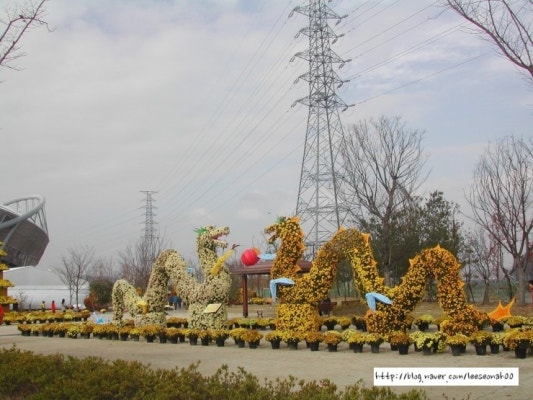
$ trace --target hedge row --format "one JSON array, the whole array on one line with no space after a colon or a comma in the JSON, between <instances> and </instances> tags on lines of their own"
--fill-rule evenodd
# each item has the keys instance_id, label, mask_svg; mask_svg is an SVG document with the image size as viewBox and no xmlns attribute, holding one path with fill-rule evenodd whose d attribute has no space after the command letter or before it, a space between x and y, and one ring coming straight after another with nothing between
<instances>
[{"instance_id":1,"label":"hedge row","mask_svg":"<svg viewBox=\"0 0 533 400\"><path fill-rule=\"evenodd\" d=\"M70 356L56 355L51 356L39 355L14 348L0 350L0 399L55 399L60 400L93 399L162 400L167 399L182 400L222 400L226 399L239 400L353 400L364 399L387 400L401 399L408 400L428 400L424 391L414 390L401 394L396 394L389 388L366 388L360 383L348 386L342 392L329 380L306 382L292 377L282 380L264 380L261 384L258 378L240 368L237 372L230 372L227 366L223 366L212 376L204 377L198 371L198 364L192 364L186 368L177 368L170 370L152 368L139 362L118 361L109 361L96 357L91 357L80 359Z\"/></svg>"}]
</instances>

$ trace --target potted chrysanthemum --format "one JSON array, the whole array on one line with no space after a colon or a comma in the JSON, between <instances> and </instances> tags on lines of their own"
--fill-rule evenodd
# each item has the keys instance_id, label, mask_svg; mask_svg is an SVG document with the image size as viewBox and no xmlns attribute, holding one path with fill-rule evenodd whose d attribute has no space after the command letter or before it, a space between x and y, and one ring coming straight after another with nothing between
<instances>
[{"instance_id":1,"label":"potted chrysanthemum","mask_svg":"<svg viewBox=\"0 0 533 400\"><path fill-rule=\"evenodd\" d=\"M179 339L178 338L180 331L176 326L173 326L165 328L165 334L167 338L168 341L173 344L177 344Z\"/></svg>"},{"instance_id":2,"label":"potted chrysanthemum","mask_svg":"<svg viewBox=\"0 0 533 400\"><path fill-rule=\"evenodd\" d=\"M469 337L465 335L458 333L459 334L451 335L447 336L446 340L446 344L450 347L453 356L458 356L465 351L467 343L469 342Z\"/></svg>"},{"instance_id":3,"label":"potted chrysanthemum","mask_svg":"<svg viewBox=\"0 0 533 400\"><path fill-rule=\"evenodd\" d=\"M371 347L371 352L374 353L378 353L380 348L381 343L385 342L384 341L384 337L381 335L377 333L373 332L366 334L366 343L370 345Z\"/></svg>"},{"instance_id":4,"label":"potted chrysanthemum","mask_svg":"<svg viewBox=\"0 0 533 400\"><path fill-rule=\"evenodd\" d=\"M200 334L200 330L195 328L185 328L184 331L186 337L189 341L189 344L192 345L197 345L197 342Z\"/></svg>"},{"instance_id":5,"label":"potted chrysanthemum","mask_svg":"<svg viewBox=\"0 0 533 400\"><path fill-rule=\"evenodd\" d=\"M504 345L511 350L515 350L515 356L518 358L526 358L527 354L527 350L533 343L533 330L520 328L516 328L509 331L504 339Z\"/></svg>"},{"instance_id":6,"label":"potted chrysanthemum","mask_svg":"<svg viewBox=\"0 0 533 400\"><path fill-rule=\"evenodd\" d=\"M326 326L327 330L334 330L338 322L338 318L334 316L330 316L326 317L323 317L322 320L322 325Z\"/></svg>"},{"instance_id":7,"label":"potted chrysanthemum","mask_svg":"<svg viewBox=\"0 0 533 400\"><path fill-rule=\"evenodd\" d=\"M439 338L435 333L431 333L419 331L418 330L416 336L414 331L410 336L416 349L422 351L426 355L432 354L436 350L438 346Z\"/></svg>"},{"instance_id":8,"label":"potted chrysanthemum","mask_svg":"<svg viewBox=\"0 0 533 400\"><path fill-rule=\"evenodd\" d=\"M491 333L484 331L477 331L470 336L470 342L475 348L477 355L486 355L487 346L491 343Z\"/></svg>"},{"instance_id":9,"label":"potted chrysanthemum","mask_svg":"<svg viewBox=\"0 0 533 400\"><path fill-rule=\"evenodd\" d=\"M124 325L118 329L119 339L122 341L127 341L129 337L130 332L132 329L133 328L129 325Z\"/></svg>"},{"instance_id":10,"label":"potted chrysanthemum","mask_svg":"<svg viewBox=\"0 0 533 400\"><path fill-rule=\"evenodd\" d=\"M434 319L431 315L427 314L424 314L414 319L414 323L418 328L419 330L423 332L427 330L430 324L434 323Z\"/></svg>"},{"instance_id":11,"label":"potted chrysanthemum","mask_svg":"<svg viewBox=\"0 0 533 400\"><path fill-rule=\"evenodd\" d=\"M351 318L347 317L338 317L337 319L337 323L340 325L343 330L348 329L350 326L352 321Z\"/></svg>"},{"instance_id":12,"label":"potted chrysanthemum","mask_svg":"<svg viewBox=\"0 0 533 400\"><path fill-rule=\"evenodd\" d=\"M140 328L136 327L135 327L130 330L129 337L134 341L139 341L142 331Z\"/></svg>"},{"instance_id":13,"label":"potted chrysanthemum","mask_svg":"<svg viewBox=\"0 0 533 400\"><path fill-rule=\"evenodd\" d=\"M243 333L242 337L245 342L248 343L249 348L256 349L259 345L260 341L263 337L263 336L258 330L254 329L248 329Z\"/></svg>"},{"instance_id":14,"label":"potted chrysanthemum","mask_svg":"<svg viewBox=\"0 0 533 400\"><path fill-rule=\"evenodd\" d=\"M391 346L391 350L396 349L398 350L399 354L403 355L408 354L408 350L411 343L411 339L409 335L404 331L399 330L395 330L390 333L388 337L388 340Z\"/></svg>"},{"instance_id":15,"label":"potted chrysanthemum","mask_svg":"<svg viewBox=\"0 0 533 400\"><path fill-rule=\"evenodd\" d=\"M506 335L503 331L498 331L500 332L496 332L491 335L491 341L489 345L491 350L491 354L498 354L499 352L500 346L504 345L503 344L504 339Z\"/></svg>"},{"instance_id":16,"label":"potted chrysanthemum","mask_svg":"<svg viewBox=\"0 0 533 400\"><path fill-rule=\"evenodd\" d=\"M358 330L354 330L356 331L350 331L346 338L346 341L351 349L356 353L360 353L363 351L363 347L366 342L366 335L365 333Z\"/></svg>"},{"instance_id":17,"label":"potted chrysanthemum","mask_svg":"<svg viewBox=\"0 0 533 400\"><path fill-rule=\"evenodd\" d=\"M77 337L80 332L79 326L76 324L71 324L67 330L66 335L69 338L73 338L73 339L77 338Z\"/></svg>"},{"instance_id":18,"label":"potted chrysanthemum","mask_svg":"<svg viewBox=\"0 0 533 400\"><path fill-rule=\"evenodd\" d=\"M240 327L239 328L235 328L231 329L229 333L230 337L232 337L235 343L238 347L244 347L245 343L243 337L242 337L244 333L248 329Z\"/></svg>"},{"instance_id":19,"label":"potted chrysanthemum","mask_svg":"<svg viewBox=\"0 0 533 400\"><path fill-rule=\"evenodd\" d=\"M211 340L211 333L209 329L202 329L199 331L198 338L200 341L201 345L205 346L209 345L209 343Z\"/></svg>"},{"instance_id":20,"label":"potted chrysanthemum","mask_svg":"<svg viewBox=\"0 0 533 400\"><path fill-rule=\"evenodd\" d=\"M304 336L303 332L296 331L290 330L284 330L286 331L281 331L281 333L282 341L286 343L289 349L296 350L300 341L304 340Z\"/></svg>"},{"instance_id":21,"label":"potted chrysanthemum","mask_svg":"<svg viewBox=\"0 0 533 400\"><path fill-rule=\"evenodd\" d=\"M267 332L264 338L265 340L271 343L271 345L272 349L279 349L282 338L281 332L274 330Z\"/></svg>"},{"instance_id":22,"label":"potted chrysanthemum","mask_svg":"<svg viewBox=\"0 0 533 400\"><path fill-rule=\"evenodd\" d=\"M308 347L312 351L317 351L319 348L320 343L324 341L324 335L319 331L307 331L309 332L305 332L304 336Z\"/></svg>"},{"instance_id":23,"label":"potted chrysanthemum","mask_svg":"<svg viewBox=\"0 0 533 400\"><path fill-rule=\"evenodd\" d=\"M215 342L218 347L223 347L225 344L226 339L228 339L229 335L229 330L227 329L215 329L211 330L211 337Z\"/></svg>"},{"instance_id":24,"label":"potted chrysanthemum","mask_svg":"<svg viewBox=\"0 0 533 400\"><path fill-rule=\"evenodd\" d=\"M328 351L333 352L337 351L338 345L342 340L342 336L340 332L335 330L329 330L324 333L324 342L328 347Z\"/></svg>"},{"instance_id":25,"label":"potted chrysanthemum","mask_svg":"<svg viewBox=\"0 0 533 400\"><path fill-rule=\"evenodd\" d=\"M154 324L149 324L142 327L141 328L141 336L143 336L146 340L148 343L154 342L155 337L159 334L162 328L158 325Z\"/></svg>"}]
</instances>

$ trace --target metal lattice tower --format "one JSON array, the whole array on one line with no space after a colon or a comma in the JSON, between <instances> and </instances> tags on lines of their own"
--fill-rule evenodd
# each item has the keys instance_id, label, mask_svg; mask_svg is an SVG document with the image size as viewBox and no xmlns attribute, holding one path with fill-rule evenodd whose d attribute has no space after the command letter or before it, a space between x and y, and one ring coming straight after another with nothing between
<instances>
[{"instance_id":1,"label":"metal lattice tower","mask_svg":"<svg viewBox=\"0 0 533 400\"><path fill-rule=\"evenodd\" d=\"M347 81L341 80L332 67L336 64L341 68L346 61L340 58L329 46L341 36L334 33L327 21L336 19L339 23L342 18L329 8L323 0L309 0L309 5L296 7L293 11L308 16L310 24L298 32L309 37L309 48L305 51L297 53L293 58L298 57L309 62L309 71L299 77L309 83L309 95L296 101L307 106L309 110L304 151L301 170L296 213L300 218L303 227L307 234L305 241L309 255L313 258L321 244L328 240L334 232L340 228L345 216L339 204L339 187L340 181L337 167L340 149L343 142L343 131L338 110L345 110L349 106L337 96L336 89Z\"/></svg>"},{"instance_id":2,"label":"metal lattice tower","mask_svg":"<svg viewBox=\"0 0 533 400\"><path fill-rule=\"evenodd\" d=\"M155 214L153 210L157 208L153 204L154 200L152 197L153 194L158 193L154 191L141 191L141 193L145 193L146 196L145 201L145 215L144 234L142 238L142 242L146 249L146 253L151 260L154 261L156 257L156 248L158 237L158 232L156 228L157 223L153 221Z\"/></svg>"}]
</instances>

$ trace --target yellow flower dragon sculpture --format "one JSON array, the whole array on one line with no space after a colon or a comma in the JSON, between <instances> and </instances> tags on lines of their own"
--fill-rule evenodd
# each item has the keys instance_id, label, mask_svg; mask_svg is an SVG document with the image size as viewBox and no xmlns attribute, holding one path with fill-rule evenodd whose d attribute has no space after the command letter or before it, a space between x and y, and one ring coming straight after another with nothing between
<instances>
[{"instance_id":1,"label":"yellow flower dragon sculpture","mask_svg":"<svg viewBox=\"0 0 533 400\"><path fill-rule=\"evenodd\" d=\"M384 279L380 277L370 244L370 236L355 229L341 229L327 242L321 247L308 274L299 276L296 266L304 251L303 234L297 217L279 219L275 224L267 227L265 231L271 234L269 241L281 240L271 271L272 279L284 277L294 280L295 284L291 286L281 286L278 291L280 302L277 309L278 329L303 331L319 329L318 305L327 295L335 278L338 262L345 260L350 260L354 274L354 283L363 299L367 293L377 293L387 296L393 304L377 302L376 310L367 317L367 327L370 332L387 334L394 330L406 329L406 317L421 300L425 290L427 278L433 275L438 281L438 301L449 318L449 322L443 329L456 333L461 332L467 334L477 330L481 322L486 319L486 314L477 311L473 306L468 304L462 288L464 284L459 275L460 266L453 255L448 251L438 246L423 251L410 261L410 267L401 284L393 288L383 285Z\"/></svg>"},{"instance_id":2,"label":"yellow flower dragon sculpture","mask_svg":"<svg viewBox=\"0 0 533 400\"><path fill-rule=\"evenodd\" d=\"M176 291L188 306L188 321L190 327L198 329L222 329L226 327L227 317L227 304L231 287L231 276L225 262L231 255L236 245L219 257L216 252L218 248L224 249L228 246L226 241L220 240L221 237L228 235L230 231L228 227L220 227L206 226L197 230L197 252L200 262L200 267L204 276L204 282L200 283L194 276L182 271L180 279L176 281ZM216 313L204 313L206 306L215 303L222 304Z\"/></svg>"},{"instance_id":3,"label":"yellow flower dragon sculpture","mask_svg":"<svg viewBox=\"0 0 533 400\"><path fill-rule=\"evenodd\" d=\"M133 319L136 326L141 326L155 324L166 325L166 318L164 310L164 306L168 303L167 294L167 286L169 279L174 281L180 276L177 272L178 268L186 268L186 262L178 255L172 258L174 250L168 250L160 254L153 265L147 289L143 297L139 296L136 289L124 279L117 280L113 286L112 293L113 319L115 323L122 324L124 310L127 310ZM172 261L172 268L169 268L170 261Z\"/></svg>"},{"instance_id":4,"label":"yellow flower dragon sculpture","mask_svg":"<svg viewBox=\"0 0 533 400\"><path fill-rule=\"evenodd\" d=\"M188 323L190 327L200 329L210 328L219 329L224 328L227 320L227 301L231 284L230 273L225 263L233 251L235 246L218 258L216 249L228 247L226 242L219 239L229 233L229 227L220 227L206 226L197 230L197 250L201 268L205 278L204 282L200 283L196 278L189 273L186 262L178 252L172 249L162 252L154 263L146 293L142 297L138 295L135 288L123 279L116 281L113 287L112 298L114 313L114 321L121 323L123 316L123 310L126 309L134 319L135 325L159 324L164 325L166 321L164 307L167 303L167 286L170 279L175 284L177 293L189 307ZM214 313L202 313L207 305L212 303L221 303L219 310Z\"/></svg>"}]
</instances>

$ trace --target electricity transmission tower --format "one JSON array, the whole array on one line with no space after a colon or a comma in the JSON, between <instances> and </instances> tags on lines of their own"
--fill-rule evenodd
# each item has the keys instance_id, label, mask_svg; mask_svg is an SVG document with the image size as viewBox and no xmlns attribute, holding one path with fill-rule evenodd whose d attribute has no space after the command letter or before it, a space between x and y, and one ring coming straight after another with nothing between
<instances>
[{"instance_id":1,"label":"electricity transmission tower","mask_svg":"<svg viewBox=\"0 0 533 400\"><path fill-rule=\"evenodd\" d=\"M309 38L309 49L295 54L291 61L296 57L306 60L309 66L309 71L298 78L307 81L309 85L309 95L296 101L307 106L309 110L304 151L301 170L296 213L299 217L306 234L305 242L308 252L307 256L314 258L321 244L328 240L334 232L340 228L346 213L342 211L339 201L339 189L340 183L338 163L339 154L343 141L343 131L338 110L344 110L349 107L336 93L337 88L347 81L341 79L333 69L333 65L338 64L340 69L348 60L341 59L329 46L341 36L334 33L327 20L336 20L340 22L342 18L325 5L325 0L309 0L309 5L296 7L291 14L295 12L308 16L309 20L308 26L301 29L297 35L304 34Z\"/></svg>"},{"instance_id":2,"label":"electricity transmission tower","mask_svg":"<svg viewBox=\"0 0 533 400\"><path fill-rule=\"evenodd\" d=\"M148 262L154 262L156 257L157 246L157 242L159 238L157 233L156 226L156 222L154 222L154 214L153 210L158 207L153 206L154 199L153 201L152 195L158 192L154 191L141 191L141 193L145 193L146 196L145 201L145 215L144 234L142 238L143 252L146 256Z\"/></svg>"}]
</instances>

